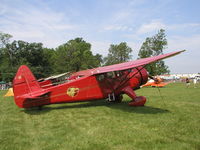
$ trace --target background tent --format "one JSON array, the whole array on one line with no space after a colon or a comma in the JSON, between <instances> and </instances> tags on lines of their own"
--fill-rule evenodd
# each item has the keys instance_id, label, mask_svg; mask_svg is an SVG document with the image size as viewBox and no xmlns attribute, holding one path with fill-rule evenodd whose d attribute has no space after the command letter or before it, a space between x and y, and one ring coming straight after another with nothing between
<instances>
[{"instance_id":1,"label":"background tent","mask_svg":"<svg viewBox=\"0 0 200 150\"><path fill-rule=\"evenodd\" d=\"M5 97L14 96L13 89L14 88L9 88L8 91L4 96Z\"/></svg>"}]
</instances>

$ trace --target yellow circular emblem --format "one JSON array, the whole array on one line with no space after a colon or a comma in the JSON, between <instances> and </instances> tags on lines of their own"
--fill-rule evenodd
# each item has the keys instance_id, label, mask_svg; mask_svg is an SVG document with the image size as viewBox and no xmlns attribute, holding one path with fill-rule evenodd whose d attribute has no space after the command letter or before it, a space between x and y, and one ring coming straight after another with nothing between
<instances>
[{"instance_id":1,"label":"yellow circular emblem","mask_svg":"<svg viewBox=\"0 0 200 150\"><path fill-rule=\"evenodd\" d=\"M78 94L79 90L79 88L70 87L72 88L68 88L67 91L67 95L71 96L69 97L74 97Z\"/></svg>"}]
</instances>

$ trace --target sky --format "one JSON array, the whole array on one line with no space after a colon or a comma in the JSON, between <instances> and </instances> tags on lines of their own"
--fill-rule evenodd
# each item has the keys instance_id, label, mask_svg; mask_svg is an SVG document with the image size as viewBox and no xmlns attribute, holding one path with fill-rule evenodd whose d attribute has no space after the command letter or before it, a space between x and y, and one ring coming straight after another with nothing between
<instances>
[{"instance_id":1,"label":"sky","mask_svg":"<svg viewBox=\"0 0 200 150\"><path fill-rule=\"evenodd\" d=\"M132 48L133 60L137 58L140 47L147 37L154 36L161 28L164 29L167 37L168 45L164 52L165 53L186 49L186 52L171 58L165 60L165 61L172 73L200 73L200 67L200 1L198 0L0 0L0 32L8 33L13 36L12 40L23 40L29 42L42 42L46 48L55 48L71 39L78 37L82 37L87 42L92 43L92 50L93 54L99 53L106 57L110 44L118 44L121 42L127 42L128 46Z\"/></svg>"}]
</instances>

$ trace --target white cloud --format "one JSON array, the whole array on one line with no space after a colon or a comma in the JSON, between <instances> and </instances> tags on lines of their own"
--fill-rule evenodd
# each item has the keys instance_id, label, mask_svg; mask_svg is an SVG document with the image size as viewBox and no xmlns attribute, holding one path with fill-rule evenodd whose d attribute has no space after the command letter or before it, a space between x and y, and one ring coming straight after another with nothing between
<instances>
[{"instance_id":1,"label":"white cloud","mask_svg":"<svg viewBox=\"0 0 200 150\"><path fill-rule=\"evenodd\" d=\"M113 18L113 22L121 22L130 18L131 16L131 11L129 10L123 10L125 9L121 10L121 11L114 14Z\"/></svg>"},{"instance_id":2,"label":"white cloud","mask_svg":"<svg viewBox=\"0 0 200 150\"><path fill-rule=\"evenodd\" d=\"M137 34L143 34L152 32L157 31L162 28L165 29L166 27L167 26L160 21L158 20L154 20L152 21L148 24L145 24L141 25L137 31Z\"/></svg>"},{"instance_id":3,"label":"white cloud","mask_svg":"<svg viewBox=\"0 0 200 150\"><path fill-rule=\"evenodd\" d=\"M166 64L169 65L170 69L171 69L172 73L196 73L200 72L200 65L199 61L200 55L200 35L194 35L192 36L185 37L177 36L169 37L168 44L168 50L172 51L176 51L186 49L186 53L185 51L183 54L176 56L172 59L168 59L166 60Z\"/></svg>"},{"instance_id":4,"label":"white cloud","mask_svg":"<svg viewBox=\"0 0 200 150\"><path fill-rule=\"evenodd\" d=\"M200 35L193 35L191 36L186 37L180 36L175 36L169 37L168 43L170 47L168 48L181 49L179 48L183 49L187 49L197 53L198 54L200 54L200 51L198 51L196 50L200 48Z\"/></svg>"},{"instance_id":5,"label":"white cloud","mask_svg":"<svg viewBox=\"0 0 200 150\"><path fill-rule=\"evenodd\" d=\"M141 25L136 32L138 35L143 34L154 32L159 30L160 29L166 29L167 31L171 31L173 30L175 31L180 30L184 30L182 31L189 29L198 28L199 30L200 26L200 23L191 23L175 24L166 24L164 23L160 20L152 20L150 23L144 24Z\"/></svg>"},{"instance_id":6,"label":"white cloud","mask_svg":"<svg viewBox=\"0 0 200 150\"><path fill-rule=\"evenodd\" d=\"M104 30L109 31L132 31L133 29L132 28L125 25L108 25L104 27Z\"/></svg>"},{"instance_id":7,"label":"white cloud","mask_svg":"<svg viewBox=\"0 0 200 150\"><path fill-rule=\"evenodd\" d=\"M24 31L19 31L15 30L17 31L7 31L12 35L14 35L15 39L17 36L18 39L22 39L26 38L31 39L44 38L45 36L45 34L43 32L34 30Z\"/></svg>"},{"instance_id":8,"label":"white cloud","mask_svg":"<svg viewBox=\"0 0 200 150\"><path fill-rule=\"evenodd\" d=\"M176 24L168 25L166 26L168 30L183 30L189 28L200 28L200 24L198 23L186 23L182 24Z\"/></svg>"},{"instance_id":9,"label":"white cloud","mask_svg":"<svg viewBox=\"0 0 200 150\"><path fill-rule=\"evenodd\" d=\"M91 49L93 53L93 54L97 54L98 53L104 56L106 56L108 54L108 50L110 46L110 44L113 44L111 42L107 42L97 41L90 41L88 39L88 43L89 42L92 44L92 48Z\"/></svg>"},{"instance_id":10,"label":"white cloud","mask_svg":"<svg viewBox=\"0 0 200 150\"><path fill-rule=\"evenodd\" d=\"M69 22L67 17L62 13L56 12L48 8L41 8L33 7L32 5L26 4L26 8L20 7L22 8L16 8L7 4L8 5L3 5L4 10L3 13L2 17L0 17L0 23L1 21L0 27L1 31L13 35L14 39L17 40L24 40L30 42L43 42L45 46L50 47L54 47L59 46L55 44L61 43L58 41L63 41L63 40L66 36L70 37L72 33L71 32L78 29L78 26L73 24Z\"/></svg>"},{"instance_id":11,"label":"white cloud","mask_svg":"<svg viewBox=\"0 0 200 150\"><path fill-rule=\"evenodd\" d=\"M0 15L3 15L5 13L6 9L5 5L2 5L1 3L0 8Z\"/></svg>"}]
</instances>

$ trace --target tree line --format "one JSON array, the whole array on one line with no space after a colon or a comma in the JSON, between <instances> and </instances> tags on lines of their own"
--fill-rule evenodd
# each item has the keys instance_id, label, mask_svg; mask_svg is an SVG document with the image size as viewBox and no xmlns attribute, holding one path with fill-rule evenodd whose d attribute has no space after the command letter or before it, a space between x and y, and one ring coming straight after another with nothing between
<instances>
[{"instance_id":1,"label":"tree line","mask_svg":"<svg viewBox=\"0 0 200 150\"><path fill-rule=\"evenodd\" d=\"M108 54L105 58L100 54L93 54L91 50L91 44L87 42L82 38L77 38L70 40L63 44L55 48L48 48L44 47L42 43L30 43L25 41L19 40L15 40L10 42L12 35L6 33L0 32L0 81L12 81L13 78L17 70L20 65L25 65L29 66L32 71L37 78L41 78L60 73L67 72L76 72L82 70L94 68L101 66L111 65L128 61L132 59L132 55L133 50L128 46L126 42L122 42L118 44L111 44L108 50ZM167 41L164 29L160 29L157 34L151 37L147 37L143 43L139 51L138 55L138 59L157 55L162 54L167 45ZM165 65L164 61L160 61L146 66L148 72L152 75L158 75L166 73L169 73L169 68Z\"/></svg>"}]
</instances>

